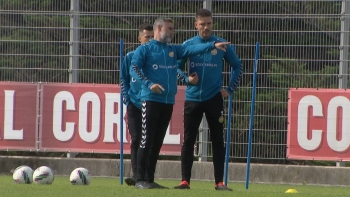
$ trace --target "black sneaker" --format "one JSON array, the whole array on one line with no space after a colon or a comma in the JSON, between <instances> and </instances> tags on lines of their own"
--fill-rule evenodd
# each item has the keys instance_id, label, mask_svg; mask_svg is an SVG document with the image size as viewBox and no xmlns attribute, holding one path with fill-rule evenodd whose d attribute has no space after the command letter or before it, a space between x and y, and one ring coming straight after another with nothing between
<instances>
[{"instance_id":1,"label":"black sneaker","mask_svg":"<svg viewBox=\"0 0 350 197\"><path fill-rule=\"evenodd\" d=\"M151 184L152 188L159 189L168 189L170 188L157 184L159 183L153 182L149 183Z\"/></svg>"},{"instance_id":2,"label":"black sneaker","mask_svg":"<svg viewBox=\"0 0 350 197\"><path fill-rule=\"evenodd\" d=\"M139 181L135 183L135 188L140 189L152 189L153 188L151 184L149 182L143 181Z\"/></svg>"},{"instance_id":3,"label":"black sneaker","mask_svg":"<svg viewBox=\"0 0 350 197\"><path fill-rule=\"evenodd\" d=\"M190 186L188 182L186 181L182 181L179 185L174 187L174 189L190 189Z\"/></svg>"},{"instance_id":4,"label":"black sneaker","mask_svg":"<svg viewBox=\"0 0 350 197\"><path fill-rule=\"evenodd\" d=\"M126 177L125 182L128 186L135 186L136 181L134 180L136 179L131 178L127 178Z\"/></svg>"},{"instance_id":5,"label":"black sneaker","mask_svg":"<svg viewBox=\"0 0 350 197\"><path fill-rule=\"evenodd\" d=\"M220 190L233 191L233 190L224 185L223 182L219 182L219 183L215 185L215 190Z\"/></svg>"}]
</instances>

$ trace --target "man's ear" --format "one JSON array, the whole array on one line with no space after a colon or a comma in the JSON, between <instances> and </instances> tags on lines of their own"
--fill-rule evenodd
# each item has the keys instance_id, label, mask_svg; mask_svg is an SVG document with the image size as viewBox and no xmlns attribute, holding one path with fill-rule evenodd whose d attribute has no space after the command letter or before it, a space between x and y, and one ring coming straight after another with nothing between
<instances>
[{"instance_id":1,"label":"man's ear","mask_svg":"<svg viewBox=\"0 0 350 197\"><path fill-rule=\"evenodd\" d=\"M141 42L141 36L139 34L138 39L138 41Z\"/></svg>"}]
</instances>

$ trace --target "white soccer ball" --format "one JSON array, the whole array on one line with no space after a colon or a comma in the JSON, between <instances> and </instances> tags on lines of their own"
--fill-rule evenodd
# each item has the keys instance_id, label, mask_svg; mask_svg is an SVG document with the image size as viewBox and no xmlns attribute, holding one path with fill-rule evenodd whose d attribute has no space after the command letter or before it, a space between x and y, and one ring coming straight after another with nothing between
<instances>
[{"instance_id":1,"label":"white soccer ball","mask_svg":"<svg viewBox=\"0 0 350 197\"><path fill-rule=\"evenodd\" d=\"M72 185L89 185L91 180L91 177L89 172L86 168L81 167L74 169L71 173L70 177L70 181Z\"/></svg>"},{"instance_id":2,"label":"white soccer ball","mask_svg":"<svg viewBox=\"0 0 350 197\"><path fill-rule=\"evenodd\" d=\"M13 179L15 183L20 184L31 184L33 180L33 172L32 168L31 168L27 166L23 165L16 168L13 173Z\"/></svg>"},{"instance_id":3,"label":"white soccer ball","mask_svg":"<svg viewBox=\"0 0 350 197\"><path fill-rule=\"evenodd\" d=\"M33 182L37 184L52 184L54 180L54 174L52 169L46 166L41 166L36 169L33 174Z\"/></svg>"}]
</instances>

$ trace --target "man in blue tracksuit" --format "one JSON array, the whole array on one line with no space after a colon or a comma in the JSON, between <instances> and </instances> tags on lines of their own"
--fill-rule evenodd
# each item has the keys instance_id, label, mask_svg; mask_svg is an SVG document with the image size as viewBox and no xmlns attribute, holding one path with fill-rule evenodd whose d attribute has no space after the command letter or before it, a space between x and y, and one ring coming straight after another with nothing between
<instances>
[{"instance_id":1,"label":"man in blue tracksuit","mask_svg":"<svg viewBox=\"0 0 350 197\"><path fill-rule=\"evenodd\" d=\"M141 90L142 110L142 135L137 157L137 181L135 187L142 189L149 189L155 187L151 184L154 180L154 174L159 153L162 146L168 125L171 118L177 90L177 60L199 54L216 48L224 51L229 42L210 42L203 44L187 46L177 45L170 45L174 32L174 27L172 19L166 18L157 18L153 25L154 37L149 43L139 46L136 50L132 59L132 66L130 73L132 77L139 77L142 82Z\"/></svg>"},{"instance_id":2,"label":"man in blue tracksuit","mask_svg":"<svg viewBox=\"0 0 350 197\"><path fill-rule=\"evenodd\" d=\"M142 130L141 109L140 90L141 92L141 81L131 77L129 72L132 58L135 51L131 51L125 56L121 70L121 88L123 95L123 102L127 107L128 130L131 137L131 145L130 149L131 153L131 161L133 176L132 178L126 178L125 180L126 184L131 185L135 185L136 180L137 168L137 152L139 145ZM138 39L142 45L150 41L153 36L153 28L152 24L143 23L139 27L139 34Z\"/></svg>"},{"instance_id":3,"label":"man in blue tracksuit","mask_svg":"<svg viewBox=\"0 0 350 197\"><path fill-rule=\"evenodd\" d=\"M204 113L208 122L210 133L210 138L212 142L215 185L215 190L224 190L233 191L224 185L223 181L225 153L223 127L224 118L223 115L223 98L229 96L238 86L242 73L242 68L241 61L231 47L227 46L226 51L219 51L214 49L208 52L194 56L189 58L189 64L190 76L197 79L191 82L181 71L187 59L183 59L179 61L179 79L185 81L188 85L186 91L186 96L184 110L184 139L181 152L181 159L182 181L180 185L173 187L176 189L190 189L190 185L191 171L193 163L193 158L194 146L198 132L198 129ZM205 9L201 9L196 12L196 20L195 25L198 31L199 35L185 41L182 46L194 45L216 41L225 42L225 40L211 34L213 23L212 15L210 11ZM224 58L234 70L227 88L222 89L222 73L224 65L223 60Z\"/></svg>"}]
</instances>

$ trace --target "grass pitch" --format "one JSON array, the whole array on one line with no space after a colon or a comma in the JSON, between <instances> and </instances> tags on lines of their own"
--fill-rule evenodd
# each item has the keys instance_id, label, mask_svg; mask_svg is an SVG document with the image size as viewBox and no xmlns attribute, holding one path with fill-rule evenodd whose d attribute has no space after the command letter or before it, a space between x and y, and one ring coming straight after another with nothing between
<instances>
[{"instance_id":1,"label":"grass pitch","mask_svg":"<svg viewBox=\"0 0 350 197\"><path fill-rule=\"evenodd\" d=\"M245 183L229 183L228 186L234 190L233 192L223 191L214 191L214 182L196 181L198 180L191 181L191 190L160 189L140 190L125 184L121 185L120 184L119 178L110 178L92 177L91 184L88 186L74 186L70 184L69 177L61 176L56 176L52 185L40 185L32 184L28 185L22 184L15 184L11 176L0 176L0 197L7 197L77 197L122 197L126 196L135 197L179 197L183 196L190 197L207 197L218 196L223 197L227 196L248 197L281 197L285 196L308 197L339 197L350 196L350 188L346 187L315 186L301 185L284 185L262 184L254 184L250 183L248 191L245 188ZM179 180L156 180L156 182L165 186L172 188L180 182ZM295 189L300 193L290 194L284 192L291 188Z\"/></svg>"}]
</instances>

